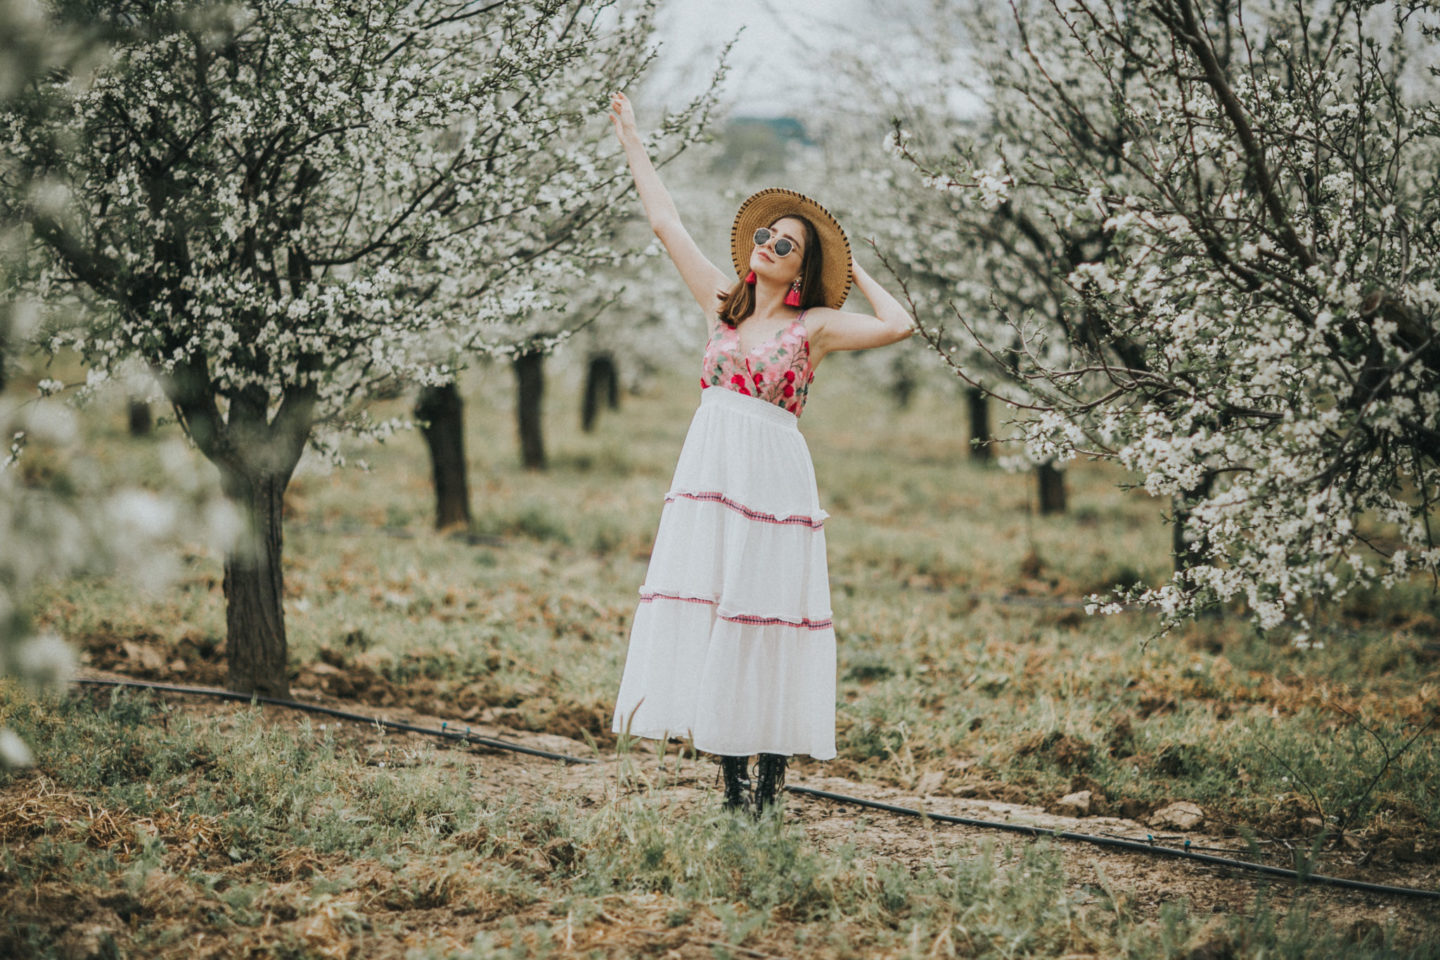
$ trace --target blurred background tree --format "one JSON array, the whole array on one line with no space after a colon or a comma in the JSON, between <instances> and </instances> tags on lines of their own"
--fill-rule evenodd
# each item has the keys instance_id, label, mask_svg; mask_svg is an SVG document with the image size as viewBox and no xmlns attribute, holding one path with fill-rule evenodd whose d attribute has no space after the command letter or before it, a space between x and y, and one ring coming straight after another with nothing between
<instances>
[{"instance_id":1,"label":"blurred background tree","mask_svg":"<svg viewBox=\"0 0 1440 960\"><path fill-rule=\"evenodd\" d=\"M73 652L58 635L35 625L34 594L41 585L88 572L116 573L143 587L158 588L169 582L177 565L173 554L178 538L223 545L234 535L234 517L220 501L214 484L198 474L177 442L159 448L158 489L117 488L80 448L76 418L70 407L50 395L63 386L35 371L31 340L41 319L41 305L21 293L19 281L29 273L27 234L21 224L7 219L0 229L0 275L7 283L0 309L0 432L8 443L0 464L0 677L15 677L39 689L62 689L76 666ZM106 35L81 24L59 29L38 4L24 0L0 0L0 112L21 104L40 111L45 105L29 103L27 93L43 77L63 74L71 85L80 88L107 53ZM12 731L0 725L0 766L26 765L31 759L28 746ZM49 187L10 167L3 172L11 189L43 196ZM24 382L40 382L42 396L3 395L13 372ZM59 152L69 145L61 124L51 148ZM76 308L69 322L82 324L87 316Z\"/></svg>"},{"instance_id":2,"label":"blurred background tree","mask_svg":"<svg viewBox=\"0 0 1440 960\"><path fill-rule=\"evenodd\" d=\"M982 269L1012 341L999 352L973 301L954 296L950 320L925 316L924 335L943 357L965 339L996 357L1034 416L1022 423L1031 454L1063 461L1080 454L1115 461L1135 473L1149 493L1174 500L1176 573L1160 588L1135 587L1126 598L1157 606L1168 624L1240 598L1263 629L1294 621L1299 643L1308 640L1302 602L1440 572L1432 521L1440 486L1440 375L1437 203L1440 199L1440 112L1435 57L1440 11L1433 2L1338 3L1312 8L1170 0L1150 6L1041 0L1016 4L1005 25L985 6L956 2L936 7L962 24L975 47L988 123L972 128L952 127L953 144L900 135L903 152L957 211L990 210L991 221L965 219L964 242L987 239ZM976 280L963 245L939 272L958 286ZM1015 298L1012 277L1048 278L1044 304Z\"/></svg>"},{"instance_id":3,"label":"blurred background tree","mask_svg":"<svg viewBox=\"0 0 1440 960\"><path fill-rule=\"evenodd\" d=\"M7 110L0 199L6 219L27 223L43 266L30 290L42 300L76 289L101 306L90 328L48 330L47 347L77 351L98 383L134 356L155 371L185 433L219 470L225 493L244 515L249 534L225 559L229 682L234 689L281 696L288 692L281 570L283 493L306 444L337 457L336 437L347 432L382 437L394 424L370 422L363 404L406 381L439 387L454 380L454 359L473 350L508 348L496 332L547 306L558 279L610 254L594 224L612 202L619 173L594 157L606 92L642 68L653 4L625 11L600 0L546 0L498 5L445 0L424 4L371 0L349 5L256 0L223 8L201 3L69 4L57 9L55 27L114 28L111 57L83 89L56 73L26 91Z\"/></svg>"}]
</instances>

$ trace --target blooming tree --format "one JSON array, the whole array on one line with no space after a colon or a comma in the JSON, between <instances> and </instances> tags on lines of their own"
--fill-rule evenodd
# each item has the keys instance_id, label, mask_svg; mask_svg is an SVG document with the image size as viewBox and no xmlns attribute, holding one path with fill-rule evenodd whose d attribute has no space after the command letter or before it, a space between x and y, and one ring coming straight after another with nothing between
<instances>
[{"instance_id":1,"label":"blooming tree","mask_svg":"<svg viewBox=\"0 0 1440 960\"><path fill-rule=\"evenodd\" d=\"M164 490L118 489L82 451L72 409L57 399L36 399L16 383L8 394L0 376L0 431L8 447L0 458L0 676L14 676L41 690L63 687L76 665L72 650L56 635L37 627L32 617L34 590L41 582L81 572L118 572L138 584L155 588L166 584L174 570L172 547L178 538L222 545L234 534L234 516L219 497L213 480L199 476L187 451L178 442L158 448ZM55 30L38 5L24 0L0 0L0 104L11 105L36 78L55 70L68 70L78 83L105 48L80 31ZM39 305L22 297L12 284L0 306L0 373L14 369L23 381L33 381L32 354L26 347L39 322ZM7 224L0 232L0 267L10 278L24 275L24 234L17 224ZM14 732L0 726L0 766L23 765L31 760L29 749ZM58 385L41 381L47 391Z\"/></svg>"},{"instance_id":2,"label":"blooming tree","mask_svg":"<svg viewBox=\"0 0 1440 960\"><path fill-rule=\"evenodd\" d=\"M987 402L994 396L1022 405L1033 399L1023 383L1013 377L1022 343L1007 316L1025 316L1031 325L1058 334L1047 341L1049 351L1065 350L1065 275L1094 248L1099 231L1091 224L1048 219L1042 200L1008 174L1007 164L1044 158L1050 144L1029 120L1027 96L1017 88L1027 67L1010 55L1019 38L1007 13L989 4L936 1L914 10L910 28L891 37L894 56L857 60L852 68L861 103L876 104L861 131L845 130L858 119L851 113L833 119L837 128L826 135L828 163L858 172L860 182L845 203L866 223L881 255L903 283L927 330L955 304L970 328L932 335L933 343L964 376L972 438L991 441ZM1035 472L1040 512L1065 510L1064 471L1057 457L1031 446L1006 463ZM876 163L875 144L882 137L900 163ZM957 166L969 174L974 190L950 190ZM1098 137L1095 151L1118 150L1118 145ZM974 451L983 458L994 451L984 445Z\"/></svg>"},{"instance_id":3,"label":"blooming tree","mask_svg":"<svg viewBox=\"0 0 1440 960\"><path fill-rule=\"evenodd\" d=\"M610 127L596 111L574 110L563 123L537 131L521 156L511 162L534 178L538 188L557 171L566 171L578 185L556 216L535 217L523 224L514 222L489 252L500 282L512 282L509 252L518 245L545 254L534 271L538 294L514 305L502 327L487 328L481 338L455 338L451 351L456 366L473 354L509 360L515 379L517 424L524 466L537 470L545 467L541 411L546 358L582 329L590 328L613 300L614 277L627 268L627 253L616 235L632 206L620 197L632 188L627 165L615 161ZM436 487L436 528L467 527L470 522L467 468L463 442L463 401L454 380L421 388L415 408L430 455ZM588 105L641 76L652 61L653 1L618 34L602 40L599 22L590 22L588 46L604 53L603 66L587 72L573 70L534 94L554 101ZM725 48L707 86L682 107L659 117L649 145L663 167L703 136L723 77ZM464 215L474 218L473 202ZM515 233L529 231L523 242Z\"/></svg>"},{"instance_id":4,"label":"blooming tree","mask_svg":"<svg viewBox=\"0 0 1440 960\"><path fill-rule=\"evenodd\" d=\"M555 145L603 106L603 94L641 66L631 47L645 34L652 4L621 11L609 0L519 0L505 4L443 0L363 0L341 5L315 0L252 0L222 7L190 0L137 0L86 6L80 14L118 33L111 60L87 87L55 75L1 117L0 199L5 217L27 221L46 265L35 292L46 299L77 288L106 307L88 329L56 332L48 345L78 350L99 382L137 356L160 378L182 428L219 471L225 494L238 506L251 533L224 561L230 684L236 689L283 696L288 691L281 569L283 492L307 442L330 450L340 428L383 433L360 409L365 396L400 381L440 384L453 378L450 356L486 343L492 330L540 302L561 266L551 257L604 202L613 171L599 168L584 142L567 151Z\"/></svg>"},{"instance_id":5,"label":"blooming tree","mask_svg":"<svg viewBox=\"0 0 1440 960\"><path fill-rule=\"evenodd\" d=\"M999 78L1036 152L964 137L958 161L928 167L938 188L984 204L1026 190L1042 222L1094 238L1064 263L1059 332L1018 309L1005 312L1018 343L1012 381L1029 396L1028 443L1041 454L1101 456L1135 471L1151 494L1178 497L1184 508L1183 536L1191 562L1161 587L1137 587L1131 597L1158 606L1169 624L1211 605L1244 598L1262 629L1294 619L1305 642L1302 601L1440 571L1432 520L1440 487L1439 234L1434 227L1440 194L1440 109L1435 61L1440 7L1428 0L1305 6L1235 0L1161 0L1142 6L1096 0L1039 0L1011 8L1016 68ZM927 322L925 334L940 349L947 334L964 336L968 318L960 308L949 325Z\"/></svg>"}]
</instances>

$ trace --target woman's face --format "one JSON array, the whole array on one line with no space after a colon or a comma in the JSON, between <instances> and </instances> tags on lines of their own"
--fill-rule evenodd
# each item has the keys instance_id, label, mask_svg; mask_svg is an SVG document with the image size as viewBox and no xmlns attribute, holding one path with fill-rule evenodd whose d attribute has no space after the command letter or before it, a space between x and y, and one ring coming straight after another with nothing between
<instances>
[{"instance_id":1,"label":"woman's face","mask_svg":"<svg viewBox=\"0 0 1440 960\"><path fill-rule=\"evenodd\" d=\"M793 218L783 217L768 226L772 236L766 244L753 247L750 259L750 268L760 277L787 285L800 275L804 254L804 226L802 222ZM783 237L794 245L789 254L783 257L776 255L774 248L775 241Z\"/></svg>"}]
</instances>

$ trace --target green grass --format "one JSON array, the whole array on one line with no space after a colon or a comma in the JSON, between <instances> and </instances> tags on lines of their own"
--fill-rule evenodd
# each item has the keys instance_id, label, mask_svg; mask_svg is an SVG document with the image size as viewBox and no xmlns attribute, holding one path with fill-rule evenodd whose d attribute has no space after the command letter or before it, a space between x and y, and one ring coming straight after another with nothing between
<instances>
[{"instance_id":1,"label":"green grass","mask_svg":"<svg viewBox=\"0 0 1440 960\"><path fill-rule=\"evenodd\" d=\"M1075 599L1114 580L1166 576L1168 541L1161 504L1116 484L1122 477L1102 465L1079 463L1070 471L1072 513L1054 518L1033 516L1028 481L969 462L957 403L935 390L898 412L881 395L845 389L847 357L836 357L820 381L804 424L831 519L827 527L840 659L840 773L908 785L937 770L952 790L1000 780L1045 803L1082 778L1115 805L1186 799L1213 806L1219 819L1263 831L1297 802L1356 827L1398 819L1430 833L1440 827L1440 732L1432 728L1387 767L1385 758L1431 717L1440 605L1424 587L1354 598L1344 610L1324 612L1326 646L1304 652L1256 635L1240 618L1209 622L1143 647L1157 623L1144 613L1094 619L1073 608L1020 605L1007 597ZM519 470L507 400L509 372L491 368L470 384L468 417L476 540L437 537L428 528L430 497L423 447L415 434L351 453L371 463L370 471L302 467L287 496L287 624L296 667L317 661L383 678L357 688L357 696L401 698L428 709L502 707L513 724L542 729L563 715L562 733L583 729L605 741L630 618L668 478L695 400L690 387L664 380L585 436L575 428L573 385L562 381L551 391L549 424L553 469L540 475ZM137 598L127 586L89 580L63 584L45 597L43 615L66 635L105 650L136 636L163 648L213 649L224 633L217 558L197 548L178 587L159 599ZM143 480L153 468L148 445L123 438L117 410L91 424L100 456L117 479ZM1064 736L1065 750L1024 749L1036 736Z\"/></svg>"},{"instance_id":2,"label":"green grass","mask_svg":"<svg viewBox=\"0 0 1440 960\"><path fill-rule=\"evenodd\" d=\"M1032 515L1030 482L968 461L960 407L947 392L931 391L900 412L880 393L848 387L848 357L828 360L803 423L821 483L839 647L839 758L823 771L863 781L1044 804L1074 789L1091 789L1102 811L1140 815L1172 799L1199 802L1214 825L1245 837L1308 844L1316 817L1331 834L1342 825L1379 870L1435 861L1440 844L1440 731L1431 726L1393 757L1433 716L1440 606L1425 586L1360 596L1322 614L1324 648L1300 651L1231 617L1204 622L1147 645L1157 621L1144 613L1097 619L1049 601L1075 599L1114 580L1162 580L1169 564L1162 507L1103 465L1079 463L1069 473L1071 513L1055 518ZM659 791L591 810L557 795L544 803L477 801L443 750L383 772L315 728L289 733L245 716L227 726L167 714L126 697L91 715L78 707L40 707L9 693L3 708L36 745L46 777L135 817L192 816L215 825L221 866L184 880L220 926L252 929L273 911L270 874L238 868L300 848L329 865L292 911L322 913L336 930L369 929L335 903L357 892L416 911L469 890L514 928L487 927L471 955L541 955L565 939L547 904L572 904L571 929L621 893L625 910L665 919L729 942L785 926L785 953L805 942L826 955L921 955L941 937L969 956L1000 950L1167 957L1211 933L1274 955L1330 955L1323 923L1294 930L1262 904L1217 932L1188 914L1126 918L1108 894L1077 905L1044 884L1061 851L969 853L898 877L857 847L820 850L795 831L759 835L708 813L670 809ZM369 471L303 465L287 496L286 615L296 683L366 702L594 739L604 750L628 629L664 492L695 401L690 376L659 380L588 435L579 433L575 384L553 377L547 422L552 468L540 475L519 469L505 369L477 372L467 387L474 537L434 535L425 450L415 434L352 453ZM38 617L84 649L93 664L185 683L221 680L224 617L219 558L197 543L186 549L179 583L159 597L105 579L76 579L46 589ZM97 883L178 857L164 829L122 858L61 830L19 853L7 846L4 885L75 873ZM154 476L154 443L124 437L121 410L97 405L86 418L87 447L117 484ZM583 850L538 879L519 849ZM63 478L67 458L37 449L35 468ZM1033 857L1031 883L1007 887L1017 857ZM892 906L902 886L911 906ZM732 906L743 888L751 908Z\"/></svg>"},{"instance_id":3,"label":"green grass","mask_svg":"<svg viewBox=\"0 0 1440 960\"><path fill-rule=\"evenodd\" d=\"M837 843L817 844L798 826L726 815L711 804L677 806L665 780L633 781L598 806L560 788L536 794L478 794L476 769L451 751L422 745L400 769L365 764L361 745L308 724L276 725L245 708L197 718L130 693L39 703L10 690L4 701L5 720L44 748L39 771L0 784L0 797L12 797L43 776L49 797L77 796L112 813L117 840L96 844L95 822L77 818L19 827L7 822L0 859L3 887L32 891L40 907L17 906L0 929L0 944L36 956L60 956L70 922L45 913L46 899L68 890L85 924L111 910L132 918L110 934L118 945L154 956L181 955L198 934L221 940L230 954L255 949L297 956L349 955L360 942L388 954L416 924L438 924L467 932L463 949L416 956L559 956L566 937L595 947L590 955L627 956L650 937L671 935L762 950L801 949L828 957L1023 956L1187 957L1199 943L1227 944L1237 957L1436 957L1440 945L1397 942L1396 930L1373 925L1337 932L1300 900L1278 917L1266 898L1219 922L1174 901L1153 913L1101 872L1082 885L1066 877L1064 849L1047 843L951 845L926 862L902 862L875 855L864 820Z\"/></svg>"}]
</instances>

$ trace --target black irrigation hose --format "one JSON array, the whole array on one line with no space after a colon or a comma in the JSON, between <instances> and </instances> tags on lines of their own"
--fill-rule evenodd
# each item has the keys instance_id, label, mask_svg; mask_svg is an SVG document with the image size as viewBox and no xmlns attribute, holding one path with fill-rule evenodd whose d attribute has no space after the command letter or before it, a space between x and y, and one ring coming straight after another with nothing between
<instances>
[{"instance_id":1,"label":"black irrigation hose","mask_svg":"<svg viewBox=\"0 0 1440 960\"><path fill-rule=\"evenodd\" d=\"M1299 882L1333 886L1379 894L1398 895L1440 900L1440 891L1373 883L1317 874L1302 874L1297 871L1252 862L1226 858L1133 840L1049 829L1035 826L969 818L924 811L807 787L786 785L787 792L876 809L907 816L927 818L934 821L980 828L1001 830L1032 836L1081 842L1154 855L1162 855L1225 867L1241 869Z\"/></svg>"},{"instance_id":2,"label":"black irrigation hose","mask_svg":"<svg viewBox=\"0 0 1440 960\"><path fill-rule=\"evenodd\" d=\"M573 764L596 764L598 760L547 751L471 733L468 728L463 732L445 727L439 730L340 710L315 704L205 687L193 687L151 682L89 678L78 678L76 683L89 685L143 689L197 696L208 696L228 700L277 706L334 717L340 719L381 726L393 730L459 740L491 748L557 760Z\"/></svg>"},{"instance_id":3,"label":"black irrigation hose","mask_svg":"<svg viewBox=\"0 0 1440 960\"><path fill-rule=\"evenodd\" d=\"M1074 841L1153 855L1161 855L1217 866L1246 870L1298 882L1332 886L1372 893L1440 900L1440 891L1372 883L1318 874L1302 874L1294 870L1120 838L1054 830L1035 826L947 815L796 785L785 785L788 793L880 810L901 815L976 828L1001 830L1034 837ZM596 764L598 760L541 750L471 733L423 727L339 710L319 705L204 687L192 687L141 681L80 678L75 681L80 684L140 689L263 704L301 710L346 720L382 726L388 729L450 739L459 739L482 746L576 764Z\"/></svg>"}]
</instances>

